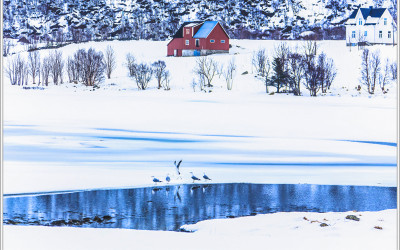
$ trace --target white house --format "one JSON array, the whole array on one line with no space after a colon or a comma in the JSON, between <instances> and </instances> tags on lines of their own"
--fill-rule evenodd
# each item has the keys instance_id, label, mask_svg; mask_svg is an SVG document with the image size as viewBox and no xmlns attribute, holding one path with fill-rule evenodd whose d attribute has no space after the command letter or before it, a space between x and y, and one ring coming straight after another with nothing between
<instances>
[{"instance_id":1,"label":"white house","mask_svg":"<svg viewBox=\"0 0 400 250\"><path fill-rule=\"evenodd\" d=\"M346 42L347 46L353 46L359 43L370 44L397 44L397 36L396 25L394 22L392 17L389 12L387 8L374 8L371 7L367 8L359 8L353 12L345 24L346 26Z\"/></svg>"}]
</instances>

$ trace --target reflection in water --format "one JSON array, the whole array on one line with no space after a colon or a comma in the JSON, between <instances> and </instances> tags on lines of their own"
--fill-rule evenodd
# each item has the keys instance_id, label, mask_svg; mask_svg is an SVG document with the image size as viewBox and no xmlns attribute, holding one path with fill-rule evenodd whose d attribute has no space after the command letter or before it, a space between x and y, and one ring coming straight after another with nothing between
<instances>
[{"instance_id":1,"label":"reflection in water","mask_svg":"<svg viewBox=\"0 0 400 250\"><path fill-rule=\"evenodd\" d=\"M183 185L127 189L100 190L31 196L4 196L4 222L8 224L18 223L23 224L48 225L58 225L53 221L65 221L67 225L85 227L124 228L146 230L178 230L183 224L190 224L209 219L244 216L277 212L303 211L324 212L339 212L355 210L362 211L374 211L397 208L396 202L397 192L395 187L348 186L291 184L258 184L236 183L235 184Z\"/></svg>"}]
</instances>

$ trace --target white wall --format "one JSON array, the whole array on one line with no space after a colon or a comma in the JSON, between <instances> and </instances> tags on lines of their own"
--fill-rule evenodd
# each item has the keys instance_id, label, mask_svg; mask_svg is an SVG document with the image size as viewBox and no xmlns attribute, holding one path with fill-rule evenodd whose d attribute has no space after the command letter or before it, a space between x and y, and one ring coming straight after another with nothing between
<instances>
[{"instance_id":1,"label":"white wall","mask_svg":"<svg viewBox=\"0 0 400 250\"><path fill-rule=\"evenodd\" d=\"M379 20L376 25L365 25L365 21L362 16L361 11L358 12L355 19L355 25L346 25L346 44L350 43L355 44L361 41L366 41L375 44L375 43L380 44L389 44L393 43L393 36L394 38L394 42L397 43L397 32L393 29L392 22L392 18L387 9ZM362 18L362 25L359 25L359 18ZM379 31L382 31L382 38L379 37ZM352 37L352 32L355 31L355 38ZM388 37L389 30L391 33L391 38ZM387 22L385 26L384 19L387 18ZM367 30L367 36L363 33Z\"/></svg>"}]
</instances>

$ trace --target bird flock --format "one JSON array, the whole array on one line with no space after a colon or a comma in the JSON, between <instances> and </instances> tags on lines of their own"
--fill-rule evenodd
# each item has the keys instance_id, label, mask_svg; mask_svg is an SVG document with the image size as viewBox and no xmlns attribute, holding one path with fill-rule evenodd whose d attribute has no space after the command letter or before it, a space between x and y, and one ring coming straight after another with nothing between
<instances>
[{"instance_id":1,"label":"bird flock","mask_svg":"<svg viewBox=\"0 0 400 250\"><path fill-rule=\"evenodd\" d=\"M175 170L177 175L177 179L182 179L180 168L182 161L181 159L178 163L175 161L174 160ZM201 179L195 176L193 172L188 172L191 174L191 178L194 184L195 181L201 181ZM153 179L154 184L161 183L164 182L158 178L154 176L151 176ZM205 180L203 181L211 181L211 177L210 179L203 171L203 176L201 177ZM165 182L168 183L171 181L171 178L168 173L166 177L165 178Z\"/></svg>"}]
</instances>

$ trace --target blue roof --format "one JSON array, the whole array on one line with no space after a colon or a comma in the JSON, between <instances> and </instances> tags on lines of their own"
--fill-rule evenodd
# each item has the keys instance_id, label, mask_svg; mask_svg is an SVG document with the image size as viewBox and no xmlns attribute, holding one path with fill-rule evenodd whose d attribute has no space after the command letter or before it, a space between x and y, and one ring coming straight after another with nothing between
<instances>
[{"instance_id":1,"label":"blue roof","mask_svg":"<svg viewBox=\"0 0 400 250\"><path fill-rule=\"evenodd\" d=\"M386 9L384 8L360 8L358 9L353 11L353 12L349 18L351 19L356 17L358 10L360 9L364 19L367 19L368 16L380 18L383 14Z\"/></svg>"},{"instance_id":2,"label":"blue roof","mask_svg":"<svg viewBox=\"0 0 400 250\"><path fill-rule=\"evenodd\" d=\"M196 33L194 36L194 38L207 38L208 36L214 28L218 23L218 21L205 21L200 28Z\"/></svg>"}]
</instances>

